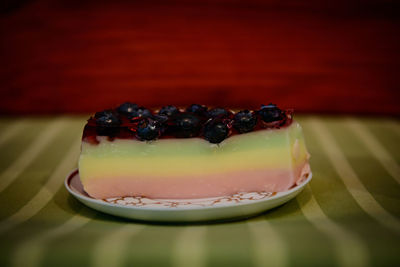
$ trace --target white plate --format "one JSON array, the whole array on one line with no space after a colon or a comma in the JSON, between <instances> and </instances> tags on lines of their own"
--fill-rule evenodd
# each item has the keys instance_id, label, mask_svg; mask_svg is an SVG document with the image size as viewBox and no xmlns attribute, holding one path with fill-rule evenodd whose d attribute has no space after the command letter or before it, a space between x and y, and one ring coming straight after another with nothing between
<instances>
[{"instance_id":1,"label":"white plate","mask_svg":"<svg viewBox=\"0 0 400 267\"><path fill-rule=\"evenodd\" d=\"M197 199L151 199L143 197L125 197L105 199L101 200L90 197L83 189L79 175L78 170L74 170L67 177L65 181L65 186L70 193L82 203L96 210L109 214L132 219L163 222L190 222L210 220L214 220L231 219L251 216L286 203L302 191L306 184L308 184L312 177L311 172L306 174L302 182L287 191L281 192L258 192L240 193L229 196Z\"/></svg>"}]
</instances>

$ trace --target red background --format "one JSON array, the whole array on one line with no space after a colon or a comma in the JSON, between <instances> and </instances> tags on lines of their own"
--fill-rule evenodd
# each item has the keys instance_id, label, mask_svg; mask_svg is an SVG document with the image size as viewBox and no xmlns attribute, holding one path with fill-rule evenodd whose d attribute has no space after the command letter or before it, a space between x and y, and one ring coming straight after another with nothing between
<instances>
[{"instance_id":1,"label":"red background","mask_svg":"<svg viewBox=\"0 0 400 267\"><path fill-rule=\"evenodd\" d=\"M399 5L391 1L337 1L329 4L325 1L290 1L284 4L279 1L215 1L85 1L6 1L1 10L0 83L0 114L92 112L129 100L148 106L171 104L183 105L193 103L236 107L257 107L262 103L274 102L281 106L294 108L298 112L321 112L400 115L399 71L400 67Z\"/></svg>"}]
</instances>

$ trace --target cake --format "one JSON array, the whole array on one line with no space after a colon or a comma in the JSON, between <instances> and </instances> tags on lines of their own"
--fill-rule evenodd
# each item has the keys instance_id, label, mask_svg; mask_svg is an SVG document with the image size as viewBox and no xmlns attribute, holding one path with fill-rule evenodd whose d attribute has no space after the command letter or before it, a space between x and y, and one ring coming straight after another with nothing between
<instances>
[{"instance_id":1,"label":"cake","mask_svg":"<svg viewBox=\"0 0 400 267\"><path fill-rule=\"evenodd\" d=\"M230 195L240 192L278 192L287 190L294 186L307 176L310 171L308 162L309 156L304 141L301 127L292 117L292 110L280 110L275 104L263 105L256 111L244 110L236 112L222 108L209 109L205 106L193 104L185 109L179 109L174 106L167 106L155 111L127 102L114 109L98 112L90 118L84 128L79 163L79 175L85 191L93 198L104 199L113 197L140 196L157 199L180 199L201 198Z\"/></svg>"}]
</instances>

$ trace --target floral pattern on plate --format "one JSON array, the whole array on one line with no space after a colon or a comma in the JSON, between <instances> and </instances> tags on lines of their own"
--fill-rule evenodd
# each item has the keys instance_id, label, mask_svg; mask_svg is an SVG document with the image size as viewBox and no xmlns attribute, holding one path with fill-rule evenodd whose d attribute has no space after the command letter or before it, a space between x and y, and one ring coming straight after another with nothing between
<instances>
[{"instance_id":1,"label":"floral pattern on plate","mask_svg":"<svg viewBox=\"0 0 400 267\"><path fill-rule=\"evenodd\" d=\"M277 194L274 192L242 192L233 195L217 197L210 198L190 199L152 199L144 197L119 197L113 198L103 199L104 202L115 204L127 206L145 207L164 208L195 207L204 207L221 206L230 203L251 203L251 202L269 198Z\"/></svg>"}]
</instances>

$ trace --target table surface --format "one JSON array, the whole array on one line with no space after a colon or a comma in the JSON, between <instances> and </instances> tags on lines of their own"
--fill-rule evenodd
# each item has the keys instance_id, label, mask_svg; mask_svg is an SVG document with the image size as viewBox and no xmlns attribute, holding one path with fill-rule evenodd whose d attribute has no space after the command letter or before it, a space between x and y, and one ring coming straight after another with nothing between
<instances>
[{"instance_id":1,"label":"table surface","mask_svg":"<svg viewBox=\"0 0 400 267\"><path fill-rule=\"evenodd\" d=\"M86 117L0 117L0 266L114 266L123 265L148 266L283 266L287 265L350 266L390 266L400 265L400 122L392 118L302 116L298 118L304 129L308 149L312 156L311 161L313 180L299 196L282 206L255 217L240 221L184 225L146 223L122 219L97 212L86 207L73 198L63 186L64 177L77 165L81 132Z\"/></svg>"}]
</instances>

